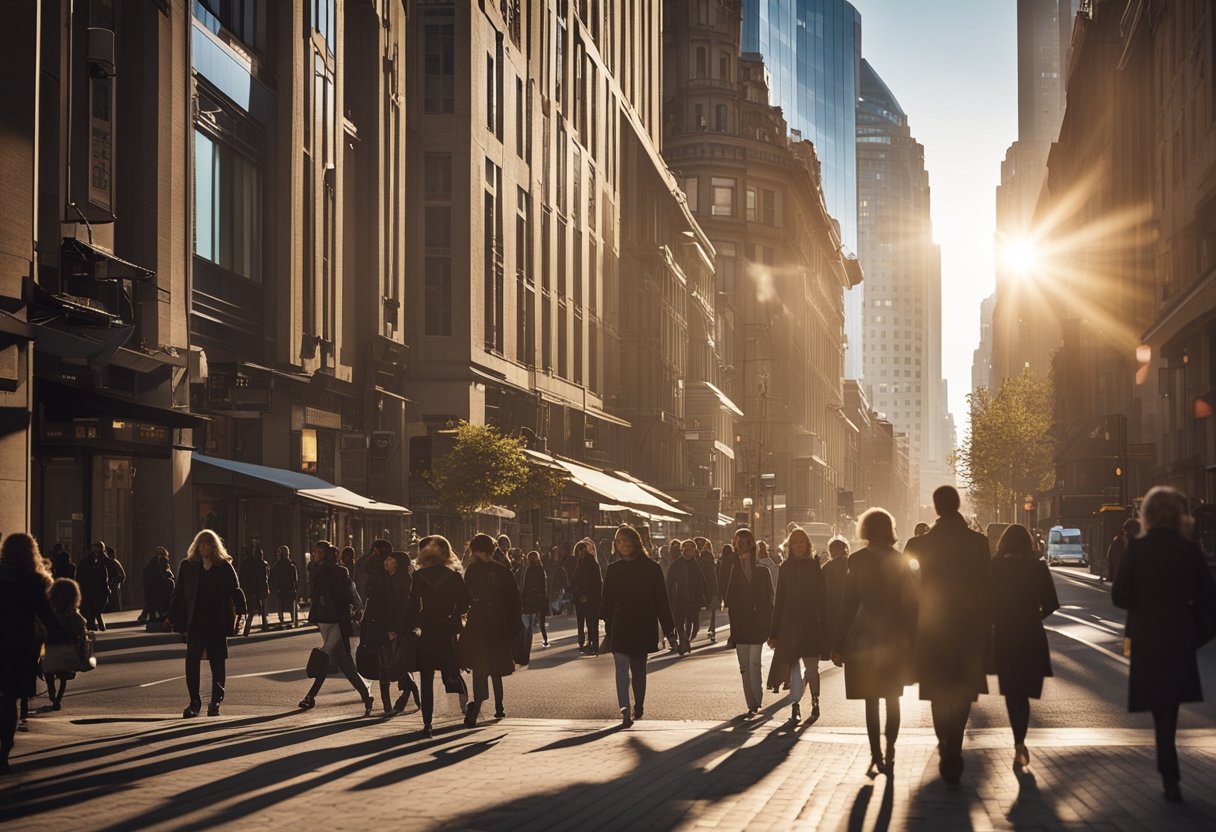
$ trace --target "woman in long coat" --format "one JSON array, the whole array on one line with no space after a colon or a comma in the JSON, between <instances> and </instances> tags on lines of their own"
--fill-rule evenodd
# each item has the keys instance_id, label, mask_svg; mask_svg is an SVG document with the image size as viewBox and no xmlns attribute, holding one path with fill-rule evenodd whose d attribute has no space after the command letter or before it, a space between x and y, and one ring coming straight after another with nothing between
<instances>
[{"instance_id":1,"label":"woman in long coat","mask_svg":"<svg viewBox=\"0 0 1216 832\"><path fill-rule=\"evenodd\" d=\"M390 544L382 539L373 542L370 554L360 561L359 568L365 573L366 605L360 633L360 646L378 650L379 686L384 716L400 713L406 705L412 692L417 703L421 699L408 671L394 671L392 657L395 642L406 634L412 581L408 557L393 552ZM391 699L390 689L392 681L397 681L403 693L394 704Z\"/></svg>"},{"instance_id":2,"label":"woman in long coat","mask_svg":"<svg viewBox=\"0 0 1216 832\"><path fill-rule=\"evenodd\" d=\"M775 650L770 668L769 683L770 688L788 679L790 687L791 721L800 721L800 704L804 691L805 683L809 682L812 699L812 719L820 716L820 679L818 667L823 644L824 580L809 537L803 528L796 526L789 534L784 547L787 557L780 567L768 645Z\"/></svg>"},{"instance_id":3,"label":"woman in long coat","mask_svg":"<svg viewBox=\"0 0 1216 832\"><path fill-rule=\"evenodd\" d=\"M736 531L733 544L736 558L730 568L723 597L728 610L731 631L743 684L748 717L753 716L762 707L763 681L761 670L762 650L771 632L774 589L770 571L757 560L757 547L753 532L745 527Z\"/></svg>"},{"instance_id":4,"label":"woman in long coat","mask_svg":"<svg viewBox=\"0 0 1216 832\"><path fill-rule=\"evenodd\" d=\"M832 662L845 667L845 690L847 699L864 699L871 754L871 769L881 772L890 770L893 763L901 716L899 699L905 686L912 681L912 647L916 624L916 584L909 558L895 548L896 537L893 518L884 510L876 508L865 512L859 520L857 535L868 545L849 556L845 593L834 643ZM886 727L887 749L885 761L880 746L879 699L886 699Z\"/></svg>"},{"instance_id":5,"label":"woman in long coat","mask_svg":"<svg viewBox=\"0 0 1216 832\"><path fill-rule=\"evenodd\" d=\"M463 627L463 617L470 607L472 600L460 571L459 563L449 541L440 535L433 535L422 539L411 591L409 626L420 629L417 661L420 674L421 703L424 736L431 737L434 700L433 682L435 674L439 673L446 692L456 694L459 699L460 711L465 712L467 705L467 688L461 674L457 649L457 639Z\"/></svg>"},{"instance_id":6,"label":"woman in long coat","mask_svg":"<svg viewBox=\"0 0 1216 832\"><path fill-rule=\"evenodd\" d=\"M646 690L648 654L659 650L657 625L674 645L674 623L661 567L647 556L638 531L631 526L623 525L617 531L612 544L619 558L609 565L603 581L601 616L605 623L606 640L610 642L615 664L618 705L623 725L627 727L643 716ZM630 714L629 691L631 680L634 697L634 711Z\"/></svg>"},{"instance_id":7,"label":"woman in long coat","mask_svg":"<svg viewBox=\"0 0 1216 832\"><path fill-rule=\"evenodd\" d=\"M48 601L47 592L52 582L36 542L27 534L15 533L7 536L0 547L0 631L4 634L0 641L0 774L7 773L17 725L19 700L35 696L40 644L35 620L39 621L53 639L63 639L65 635Z\"/></svg>"},{"instance_id":8,"label":"woman in long coat","mask_svg":"<svg viewBox=\"0 0 1216 832\"><path fill-rule=\"evenodd\" d=\"M472 727L476 724L481 704L489 698L489 689L491 681L495 699L495 719L505 719L503 677L514 674L514 662L511 651L512 640L523 629L520 600L510 570L493 558L495 546L493 538L486 534L476 534L470 542L471 558L464 577L471 600L465 628L461 635L458 647L461 666L470 670L473 678L473 699L468 705L465 717L465 726Z\"/></svg>"},{"instance_id":9,"label":"woman in long coat","mask_svg":"<svg viewBox=\"0 0 1216 832\"><path fill-rule=\"evenodd\" d=\"M204 529L195 536L181 565L169 607L168 626L185 637L187 647L185 661L186 683L190 699L182 717L195 718L201 709L200 680L202 658L208 658L212 679L211 698L207 711L207 716L218 716L225 695L227 639L233 635L240 616L247 614L245 598L231 559L219 537L213 531Z\"/></svg>"},{"instance_id":10,"label":"woman in long coat","mask_svg":"<svg viewBox=\"0 0 1216 832\"><path fill-rule=\"evenodd\" d=\"M1121 561L1112 591L1113 604L1128 611L1126 632L1131 645L1129 684L1129 711L1135 712L1151 711L1156 731L1157 763L1167 800L1181 801L1179 765L1175 741L1180 704L1202 701L1203 695L1195 650L1213 636L1213 624L1216 619L1216 584L1200 547L1188 538L1192 523L1185 496L1173 488L1157 487L1150 490L1141 504L1142 537L1132 539Z\"/></svg>"},{"instance_id":11,"label":"woman in long coat","mask_svg":"<svg viewBox=\"0 0 1216 832\"><path fill-rule=\"evenodd\" d=\"M1029 753L1025 744L1029 721L1030 699L1041 698L1044 677L1052 675L1049 646L1042 621L1060 607L1055 587L1046 564L1040 559L1032 538L1025 526L1015 524L1008 527L999 540L992 569L993 584L1001 589L994 595L994 655L1001 694L1004 696L1015 743L1015 769L1019 770L1029 764Z\"/></svg>"},{"instance_id":12,"label":"woman in long coat","mask_svg":"<svg viewBox=\"0 0 1216 832\"><path fill-rule=\"evenodd\" d=\"M595 543L586 538L575 545L575 563L570 581L570 589L575 604L580 652L590 655L599 655L599 624L602 590L602 574L596 555Z\"/></svg>"},{"instance_id":13,"label":"woman in long coat","mask_svg":"<svg viewBox=\"0 0 1216 832\"><path fill-rule=\"evenodd\" d=\"M523 576L520 582L520 591L523 614L532 617L534 629L538 626L542 635L542 647L549 647L549 642L547 632L546 619L549 612L548 579L538 551L530 551L527 556L526 565L521 572Z\"/></svg>"}]
</instances>

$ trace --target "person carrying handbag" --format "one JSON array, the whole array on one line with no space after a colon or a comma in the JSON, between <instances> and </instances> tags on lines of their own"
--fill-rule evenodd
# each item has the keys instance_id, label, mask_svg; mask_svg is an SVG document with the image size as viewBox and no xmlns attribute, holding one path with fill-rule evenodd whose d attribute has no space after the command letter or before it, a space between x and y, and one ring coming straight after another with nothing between
<instances>
[{"instance_id":1,"label":"person carrying handbag","mask_svg":"<svg viewBox=\"0 0 1216 832\"><path fill-rule=\"evenodd\" d=\"M366 575L366 609L361 627L359 651L374 651L383 712L387 718L403 711L412 693L417 705L421 702L408 668L415 663L399 653L410 648L407 642L416 640L412 631L407 627L408 609L412 578L408 555L393 552L390 542L376 539L372 544L370 553L360 564ZM394 704L390 697L392 681L397 681L403 692Z\"/></svg>"},{"instance_id":2,"label":"person carrying handbag","mask_svg":"<svg viewBox=\"0 0 1216 832\"><path fill-rule=\"evenodd\" d=\"M374 705L374 700L357 671L350 649L349 641L353 631L353 623L361 619L362 602L357 597L348 571L337 562L338 550L327 541L318 541L314 547L313 563L317 566L311 583L312 595L309 612L309 624L317 624L323 641L322 651L329 656L359 694L365 707L365 716L370 716ZM327 678L328 666L316 673L312 687L299 703L299 709L306 710L315 707L315 698Z\"/></svg>"},{"instance_id":3,"label":"person carrying handbag","mask_svg":"<svg viewBox=\"0 0 1216 832\"><path fill-rule=\"evenodd\" d=\"M461 666L470 669L473 679L473 699L468 704L465 716L465 725L470 728L476 725L481 704L489 698L489 687L492 680L495 702L495 719L505 718L503 686L503 677L513 674L515 664L512 654L512 640L523 627L520 599L508 568L493 560L494 542L488 534L477 534L471 540L470 549L473 556L465 575L465 583L471 599L466 626L461 634L458 649Z\"/></svg>"},{"instance_id":4,"label":"person carrying handbag","mask_svg":"<svg viewBox=\"0 0 1216 832\"><path fill-rule=\"evenodd\" d=\"M67 681L74 679L77 672L87 672L95 667L96 662L92 654L92 644L85 620L80 611L81 595L79 585L73 579L61 578L54 581L48 594L48 600L63 632L54 636L48 635L42 667L52 710L59 712Z\"/></svg>"}]
</instances>

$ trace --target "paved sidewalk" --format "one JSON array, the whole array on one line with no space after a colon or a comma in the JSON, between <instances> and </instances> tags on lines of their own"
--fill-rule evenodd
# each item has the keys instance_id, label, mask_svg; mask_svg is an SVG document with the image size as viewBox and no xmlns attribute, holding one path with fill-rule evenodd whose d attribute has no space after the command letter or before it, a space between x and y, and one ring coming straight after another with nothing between
<instances>
[{"instance_id":1,"label":"paved sidewalk","mask_svg":"<svg viewBox=\"0 0 1216 832\"><path fill-rule=\"evenodd\" d=\"M746 723L640 722L627 731L607 722L508 719L469 730L451 720L439 723L434 739L421 738L416 712L390 720L360 718L355 704L303 713L292 711L187 721L167 715L75 720L65 713L37 716L30 732L19 736L11 774L0 779L0 820L7 830L236 827L338 829L842 829L1216 829L1216 734L1210 731L1182 731L1185 806L1162 801L1149 730L1031 730L1032 773L1015 777L1006 731L976 731L968 736L964 784L952 789L937 779L935 741L929 730L910 730L901 735L895 776L865 777L868 751L864 731L800 727L792 731L775 717Z\"/></svg>"}]
</instances>

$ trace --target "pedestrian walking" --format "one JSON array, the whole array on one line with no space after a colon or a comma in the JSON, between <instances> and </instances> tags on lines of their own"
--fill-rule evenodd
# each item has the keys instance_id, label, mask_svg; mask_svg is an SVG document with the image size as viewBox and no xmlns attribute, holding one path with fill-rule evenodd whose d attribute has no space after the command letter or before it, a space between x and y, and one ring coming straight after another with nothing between
<instances>
[{"instance_id":1,"label":"pedestrian walking","mask_svg":"<svg viewBox=\"0 0 1216 832\"><path fill-rule=\"evenodd\" d=\"M503 565L514 571L513 567L514 565L511 557L512 545L509 536L505 534L500 534L496 541L496 548L493 559Z\"/></svg>"},{"instance_id":2,"label":"pedestrian walking","mask_svg":"<svg viewBox=\"0 0 1216 832\"><path fill-rule=\"evenodd\" d=\"M1030 717L1030 700L1041 698L1044 678L1053 675L1048 640L1042 621L1059 608L1057 593L1048 567L1040 557L1029 530L1021 524L1012 524L1004 531L998 542L992 566L992 584L1001 589L993 594L993 650L1000 691L1004 697L1014 739L1014 771L1020 771L1029 765L1029 752L1025 743Z\"/></svg>"},{"instance_id":3,"label":"pedestrian walking","mask_svg":"<svg viewBox=\"0 0 1216 832\"><path fill-rule=\"evenodd\" d=\"M398 641L410 637L408 622L412 582L411 567L407 554L394 552L388 540L378 539L372 543L370 553L359 562L359 567L366 575L366 604L360 632L360 650L371 649L376 651L380 697L384 716L392 716L403 711L412 695L420 707L420 697L409 671L394 660L394 652L399 648ZM396 681L401 691L400 697L394 702L391 697L391 684Z\"/></svg>"},{"instance_id":4,"label":"pedestrian walking","mask_svg":"<svg viewBox=\"0 0 1216 832\"><path fill-rule=\"evenodd\" d=\"M533 550L528 553L526 566L521 570L520 591L523 614L528 616L533 630L539 629L542 635L542 647L549 647L546 620L549 609L549 600L546 574L538 551Z\"/></svg>"},{"instance_id":5,"label":"pedestrian walking","mask_svg":"<svg viewBox=\"0 0 1216 832\"><path fill-rule=\"evenodd\" d=\"M733 545L727 542L721 548L717 566L717 576L722 608L725 608L725 593L731 568L737 559ZM733 650L735 646L733 631L727 640L727 648Z\"/></svg>"},{"instance_id":6,"label":"pedestrian walking","mask_svg":"<svg viewBox=\"0 0 1216 832\"><path fill-rule=\"evenodd\" d=\"M1117 574L1119 566L1130 542L1140 535L1140 522L1135 519L1127 519L1123 523L1119 532L1114 537L1106 552L1106 577L1113 583Z\"/></svg>"},{"instance_id":7,"label":"pedestrian walking","mask_svg":"<svg viewBox=\"0 0 1216 832\"><path fill-rule=\"evenodd\" d=\"M69 552L61 543L56 543L51 555L52 575L54 579L64 578L75 579L77 570Z\"/></svg>"},{"instance_id":8,"label":"pedestrian walking","mask_svg":"<svg viewBox=\"0 0 1216 832\"><path fill-rule=\"evenodd\" d=\"M774 558L767 541L761 540L757 542L756 555L756 559L757 563L767 569L775 592L777 587L779 574L779 564Z\"/></svg>"},{"instance_id":9,"label":"pedestrian walking","mask_svg":"<svg viewBox=\"0 0 1216 832\"><path fill-rule=\"evenodd\" d=\"M463 627L463 618L472 601L460 571L459 563L447 539L438 534L422 538L411 590L409 627L419 629L418 656L419 682L424 736L432 736L434 677L438 671L446 692L457 695L460 711L465 714L467 707L467 688L460 672L457 648L457 639Z\"/></svg>"},{"instance_id":10,"label":"pedestrian walking","mask_svg":"<svg viewBox=\"0 0 1216 832\"><path fill-rule=\"evenodd\" d=\"M267 602L270 594L269 579L269 565L265 560L263 550L260 545L254 545L251 552L244 558L240 566L240 581L250 608L249 614L246 616L243 635L247 638L250 632L254 611L260 612L261 620L261 628L263 632L268 629Z\"/></svg>"},{"instance_id":11,"label":"pedestrian walking","mask_svg":"<svg viewBox=\"0 0 1216 832\"><path fill-rule=\"evenodd\" d=\"M169 552L164 546L158 546L142 571L142 578L144 602L144 608L138 620L141 623L147 622L155 624L161 622L167 613L175 582Z\"/></svg>"},{"instance_id":12,"label":"pedestrian walking","mask_svg":"<svg viewBox=\"0 0 1216 832\"><path fill-rule=\"evenodd\" d=\"M513 674L515 665L511 651L511 642L524 627L519 596L509 569L493 559L494 541L488 534L476 534L469 543L473 557L464 577L470 601L466 624L458 645L461 665L471 671L473 682L473 698L468 704L465 716L465 725L470 728L476 725L482 703L488 700L491 682L493 687L496 720L505 718L503 677Z\"/></svg>"},{"instance_id":13,"label":"pedestrian walking","mask_svg":"<svg viewBox=\"0 0 1216 832\"><path fill-rule=\"evenodd\" d=\"M1190 537L1194 524L1184 495L1175 489L1161 486L1149 490L1140 507L1141 536L1131 540L1119 565L1112 592L1112 603L1127 611L1127 637L1130 641L1129 712L1151 712L1155 727L1158 770L1161 776L1166 799L1174 803L1182 800L1176 738L1180 705L1204 699L1195 650L1216 635L1216 585L1202 549Z\"/></svg>"},{"instance_id":14,"label":"pedestrian walking","mask_svg":"<svg viewBox=\"0 0 1216 832\"><path fill-rule=\"evenodd\" d=\"M666 578L666 582L670 605L675 621L678 638L677 651L681 656L690 652L701 607L706 604L706 593L701 568L696 558L696 542L690 538L680 544L680 555L669 567Z\"/></svg>"},{"instance_id":15,"label":"pedestrian walking","mask_svg":"<svg viewBox=\"0 0 1216 832\"><path fill-rule=\"evenodd\" d=\"M100 540L91 544L89 553L77 566L77 580L82 592L82 612L90 629L103 632L106 628L102 615L109 603L111 592L111 573L105 562L105 544Z\"/></svg>"},{"instance_id":16,"label":"pedestrian walking","mask_svg":"<svg viewBox=\"0 0 1216 832\"><path fill-rule=\"evenodd\" d=\"M613 548L618 558L610 564L604 576L601 616L605 623L605 635L614 659L617 699L623 726L628 727L643 717L647 682L647 654L659 651L658 635L660 631L665 634L669 645L675 645L674 624L661 567L646 554L639 532L631 526L621 525L613 538ZM632 685L634 707L631 715L629 694Z\"/></svg>"},{"instance_id":17,"label":"pedestrian walking","mask_svg":"<svg viewBox=\"0 0 1216 832\"><path fill-rule=\"evenodd\" d=\"M127 577L125 569L117 557L114 547L105 545L104 550L105 557L103 563L108 573L110 588L110 595L105 610L112 612L121 611L124 607L122 595L122 589Z\"/></svg>"},{"instance_id":18,"label":"pedestrian walking","mask_svg":"<svg viewBox=\"0 0 1216 832\"><path fill-rule=\"evenodd\" d=\"M708 628L707 635L708 641L712 644L716 642L716 619L721 603L720 591L717 575L717 570L712 548L712 543L707 539L701 537L698 541L700 549L698 556L698 564L701 571L706 595L705 607L708 611Z\"/></svg>"},{"instance_id":19,"label":"pedestrian walking","mask_svg":"<svg viewBox=\"0 0 1216 832\"><path fill-rule=\"evenodd\" d=\"M196 717L201 709L200 680L202 659L207 658L210 666L212 686L207 716L217 716L225 696L227 639L235 635L240 616L247 614L245 598L230 557L219 537L212 530L204 529L195 536L181 565L169 607L167 627L184 636L186 643L185 672L189 703L182 713L185 718Z\"/></svg>"},{"instance_id":20,"label":"pedestrian walking","mask_svg":"<svg viewBox=\"0 0 1216 832\"><path fill-rule=\"evenodd\" d=\"M353 625L362 618L363 601L356 597L349 572L340 562L337 548L327 541L322 540L314 544L313 563L317 564L312 583L308 623L317 625L322 639L321 649L346 677L363 702L366 716L370 716L374 705L374 700L356 669L350 647ZM318 668L311 688L298 705L305 711L315 706L315 699L328 675L328 661Z\"/></svg>"},{"instance_id":21,"label":"pedestrian walking","mask_svg":"<svg viewBox=\"0 0 1216 832\"><path fill-rule=\"evenodd\" d=\"M575 545L576 564L571 577L571 593L574 599L577 621L578 641L581 652L586 655L598 656L599 650L599 623L601 608L602 584L602 575L595 549L595 545L588 537Z\"/></svg>"},{"instance_id":22,"label":"pedestrian walking","mask_svg":"<svg viewBox=\"0 0 1216 832\"><path fill-rule=\"evenodd\" d=\"M840 537L834 537L828 543L828 559L820 564L824 583L824 597L823 612L821 617L826 655L830 655L834 637L839 625L840 610L843 604L848 572L849 548L847 541Z\"/></svg>"},{"instance_id":23,"label":"pedestrian walking","mask_svg":"<svg viewBox=\"0 0 1216 832\"><path fill-rule=\"evenodd\" d=\"M857 534L868 545L849 556L845 593L834 639L833 663L844 666L846 699L864 699L871 758L868 774L892 773L901 717L899 700L905 686L912 682L912 644L916 629L917 611L915 578L910 558L895 547L896 535L893 517L882 508L866 511L859 520ZM879 699L886 702L886 753L884 758L881 745Z\"/></svg>"},{"instance_id":24,"label":"pedestrian walking","mask_svg":"<svg viewBox=\"0 0 1216 832\"><path fill-rule=\"evenodd\" d=\"M920 699L930 701L935 731L939 741L939 772L948 784L958 784L964 768L962 745L972 703L987 690L985 663L990 641L992 600L990 552L986 536L971 529L960 512L961 499L953 486L941 486L932 494L938 520L926 535L909 540L904 548L919 564L919 611L915 656Z\"/></svg>"},{"instance_id":25,"label":"pedestrian walking","mask_svg":"<svg viewBox=\"0 0 1216 832\"><path fill-rule=\"evenodd\" d=\"M14 745L21 701L35 695L41 642L36 622L40 622L48 636L58 639L66 637L46 596L52 580L35 540L27 534L15 533L5 538L0 546L0 633L5 634L0 641L0 775L8 772L10 755Z\"/></svg>"},{"instance_id":26,"label":"pedestrian walking","mask_svg":"<svg viewBox=\"0 0 1216 832\"><path fill-rule=\"evenodd\" d=\"M81 596L79 586L74 580L66 578L54 579L48 594L48 600L59 624L60 632L54 635L48 633L47 640L48 653L51 645L69 645L77 655L84 655L88 636L86 623L80 612ZM75 678L76 672L64 670L53 672L43 672L52 711L59 711L67 682Z\"/></svg>"},{"instance_id":27,"label":"pedestrian walking","mask_svg":"<svg viewBox=\"0 0 1216 832\"><path fill-rule=\"evenodd\" d=\"M553 547L545 564L545 568L549 606L548 614L559 615L563 613L568 593L568 576L564 568L560 565L558 547Z\"/></svg>"},{"instance_id":28,"label":"pedestrian walking","mask_svg":"<svg viewBox=\"0 0 1216 832\"><path fill-rule=\"evenodd\" d=\"M734 535L733 544L735 560L730 569L724 596L743 685L748 717L754 716L761 708L763 696L763 680L761 670L762 651L771 630L774 591L770 571L757 561L757 547L753 532L748 528L739 528Z\"/></svg>"},{"instance_id":29,"label":"pedestrian walking","mask_svg":"<svg viewBox=\"0 0 1216 832\"><path fill-rule=\"evenodd\" d=\"M800 704L806 687L810 688L812 709L810 718L818 719L820 715L820 684L819 661L827 639L824 632L824 579L809 536L800 526L794 526L783 546L788 558L780 566L780 579L777 584L768 644L774 651L769 677L769 686L774 687L787 680L790 689L791 723L801 720Z\"/></svg>"},{"instance_id":30,"label":"pedestrian walking","mask_svg":"<svg viewBox=\"0 0 1216 832\"><path fill-rule=\"evenodd\" d=\"M298 583L298 571L288 546L280 545L276 552L276 558L270 569L270 588L274 595L280 630L284 627L284 611L290 611L292 628L298 627L299 600Z\"/></svg>"}]
</instances>

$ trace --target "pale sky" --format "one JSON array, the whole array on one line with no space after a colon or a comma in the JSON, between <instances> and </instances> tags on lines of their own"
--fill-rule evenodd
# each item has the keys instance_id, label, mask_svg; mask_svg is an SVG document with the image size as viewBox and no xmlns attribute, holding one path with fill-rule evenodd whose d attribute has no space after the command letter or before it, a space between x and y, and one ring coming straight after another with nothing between
<instances>
[{"instance_id":1,"label":"pale sky","mask_svg":"<svg viewBox=\"0 0 1216 832\"><path fill-rule=\"evenodd\" d=\"M970 392L972 354L979 340L979 302L991 293L994 285L993 236L995 225L995 192L1005 151L1017 136L1016 3L1011 0L964 2L957 0L850 0L862 15L862 50L864 56L888 85L908 115L912 134L924 147L931 188L934 238L942 246L943 366L949 385L950 406L961 438L967 421L966 395Z\"/></svg>"}]
</instances>

